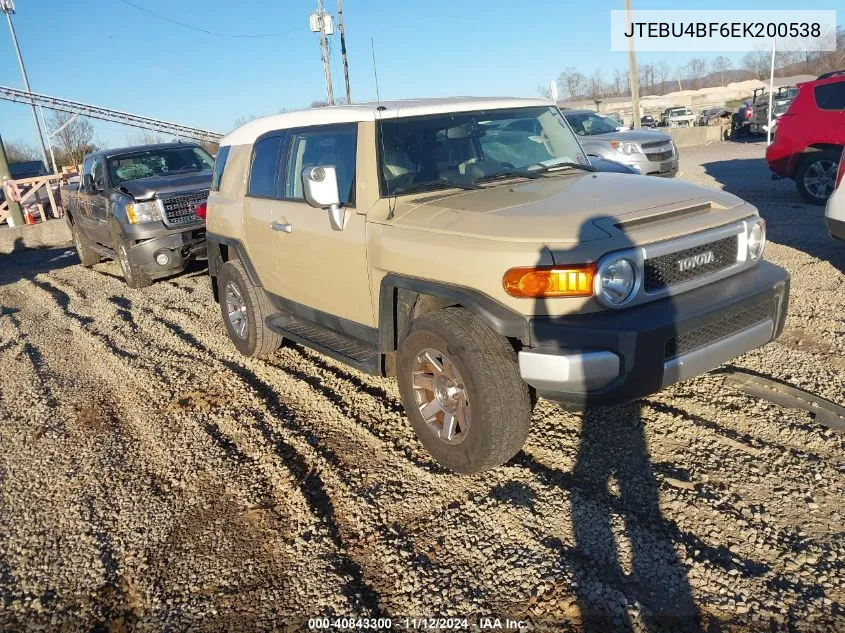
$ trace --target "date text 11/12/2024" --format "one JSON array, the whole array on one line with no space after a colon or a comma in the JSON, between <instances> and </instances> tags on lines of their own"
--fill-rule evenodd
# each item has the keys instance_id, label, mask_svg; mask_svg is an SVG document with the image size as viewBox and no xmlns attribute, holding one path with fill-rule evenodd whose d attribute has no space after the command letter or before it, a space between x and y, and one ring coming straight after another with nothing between
<instances>
[{"instance_id":1,"label":"date text 11/12/2024","mask_svg":"<svg viewBox=\"0 0 845 633\"><path fill-rule=\"evenodd\" d=\"M308 628L313 631L324 630L366 630L381 631L404 630L429 630L433 631L454 630L471 630L471 625L475 624L474 630L509 631L527 631L529 625L527 621L507 618L489 617L479 617L474 620L467 618L436 618L410 617L397 619L385 618L323 617L308 619Z\"/></svg>"}]
</instances>

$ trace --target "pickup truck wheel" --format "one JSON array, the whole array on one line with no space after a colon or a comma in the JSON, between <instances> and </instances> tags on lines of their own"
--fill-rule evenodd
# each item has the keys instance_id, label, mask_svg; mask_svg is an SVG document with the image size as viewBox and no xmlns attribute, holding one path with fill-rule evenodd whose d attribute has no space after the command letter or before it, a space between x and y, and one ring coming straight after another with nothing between
<instances>
[{"instance_id":1,"label":"pickup truck wheel","mask_svg":"<svg viewBox=\"0 0 845 633\"><path fill-rule=\"evenodd\" d=\"M820 151L808 155L803 161L796 175L796 182L799 193L806 201L818 205L824 205L833 192L838 164L840 158L838 153L834 151Z\"/></svg>"},{"instance_id":2,"label":"pickup truck wheel","mask_svg":"<svg viewBox=\"0 0 845 633\"><path fill-rule=\"evenodd\" d=\"M96 252L91 249L86 239L81 234L78 228L72 224L71 229L74 245L81 264L84 267L89 268L101 261L101 256Z\"/></svg>"},{"instance_id":3,"label":"pickup truck wheel","mask_svg":"<svg viewBox=\"0 0 845 633\"><path fill-rule=\"evenodd\" d=\"M124 277L125 282L128 287L134 289L144 288L152 284L152 279L142 270L137 265L133 263L129 257L128 250L125 240L115 235L116 251L117 259Z\"/></svg>"},{"instance_id":4,"label":"pickup truck wheel","mask_svg":"<svg viewBox=\"0 0 845 633\"><path fill-rule=\"evenodd\" d=\"M528 434L532 409L528 385L520 379L516 354L507 342L492 331L473 313L463 308L448 308L414 320L410 331L400 344L397 356L397 379L404 407L418 438L437 461L451 470L461 473L475 473L500 465L515 455L521 448Z\"/></svg>"},{"instance_id":5,"label":"pickup truck wheel","mask_svg":"<svg viewBox=\"0 0 845 633\"><path fill-rule=\"evenodd\" d=\"M219 290L219 302L222 316L228 335L238 350L246 356L258 358L270 356L280 348L283 338L266 326L265 319L275 312L262 288L254 286L250 281L241 263L235 259L223 264L219 270L217 282Z\"/></svg>"}]
</instances>

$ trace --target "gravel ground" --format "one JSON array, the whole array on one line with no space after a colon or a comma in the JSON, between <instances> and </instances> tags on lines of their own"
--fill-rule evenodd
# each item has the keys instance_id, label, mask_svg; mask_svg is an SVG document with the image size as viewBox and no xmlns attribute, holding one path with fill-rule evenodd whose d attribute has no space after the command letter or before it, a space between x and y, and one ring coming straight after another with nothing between
<instances>
[{"instance_id":1,"label":"gravel ground","mask_svg":"<svg viewBox=\"0 0 845 633\"><path fill-rule=\"evenodd\" d=\"M528 620L536 630L845 631L844 437L816 423L810 414L746 396L730 387L719 370L633 404L573 414L540 400L526 449L504 467L475 477L453 476L428 459L405 420L394 381L365 376L304 348L286 345L268 362L245 360L229 345L202 267L138 292L126 288L111 261L83 270L69 247L0 256L0 629L135 630L299 630L308 616L387 616L404 626L404 616L462 617L476 628L479 615ZM801 203L791 182L771 182L762 159L763 144L719 144L683 151L681 178L730 190L757 204L769 223L768 258L792 272L792 294L788 329L779 341L736 360L733 365L788 382L845 405L845 248L826 237L821 209Z\"/></svg>"}]
</instances>

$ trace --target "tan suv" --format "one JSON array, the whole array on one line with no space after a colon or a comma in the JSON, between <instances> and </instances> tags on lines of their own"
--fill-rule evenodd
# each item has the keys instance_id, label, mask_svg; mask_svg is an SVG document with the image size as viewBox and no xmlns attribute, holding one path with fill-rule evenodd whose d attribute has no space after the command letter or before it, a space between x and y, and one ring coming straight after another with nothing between
<instances>
[{"instance_id":1,"label":"tan suv","mask_svg":"<svg viewBox=\"0 0 845 633\"><path fill-rule=\"evenodd\" d=\"M209 270L226 328L237 349L248 356L267 356L289 338L372 374L396 377L406 412L420 440L438 461L457 472L475 472L501 464L518 452L528 433L533 403L538 394L579 408L634 399L700 373L775 338L786 318L789 278L785 271L762 260L766 229L755 208L735 196L685 183L596 171L556 106L542 99L453 99L403 101L333 107L276 115L248 123L222 139L207 208Z\"/></svg>"}]
</instances>

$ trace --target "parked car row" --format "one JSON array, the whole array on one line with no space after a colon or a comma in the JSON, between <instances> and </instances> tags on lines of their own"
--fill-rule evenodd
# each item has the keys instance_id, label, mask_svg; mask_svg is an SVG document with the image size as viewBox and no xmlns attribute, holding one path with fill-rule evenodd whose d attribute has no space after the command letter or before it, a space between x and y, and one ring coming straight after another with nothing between
<instances>
[{"instance_id":1,"label":"parked car row","mask_svg":"<svg viewBox=\"0 0 845 633\"><path fill-rule=\"evenodd\" d=\"M593 112L561 111L547 100L455 98L350 105L279 114L247 123L222 139L215 162L197 145L173 144L99 152L86 157L81 187L64 191L78 254L86 266L103 257L116 257L131 287L179 269L189 258L207 255L211 285L229 338L241 353L258 358L271 354L288 338L368 373L396 377L404 408L420 441L441 464L460 473L478 472L509 460L525 442L537 394L581 408L637 398L696 375L777 337L783 328L788 300L788 273L764 260L765 226L754 206L726 192L626 174L639 164L670 176L677 167L677 150L666 136L654 131L622 132ZM587 153L611 156L591 163Z\"/></svg>"}]
</instances>

